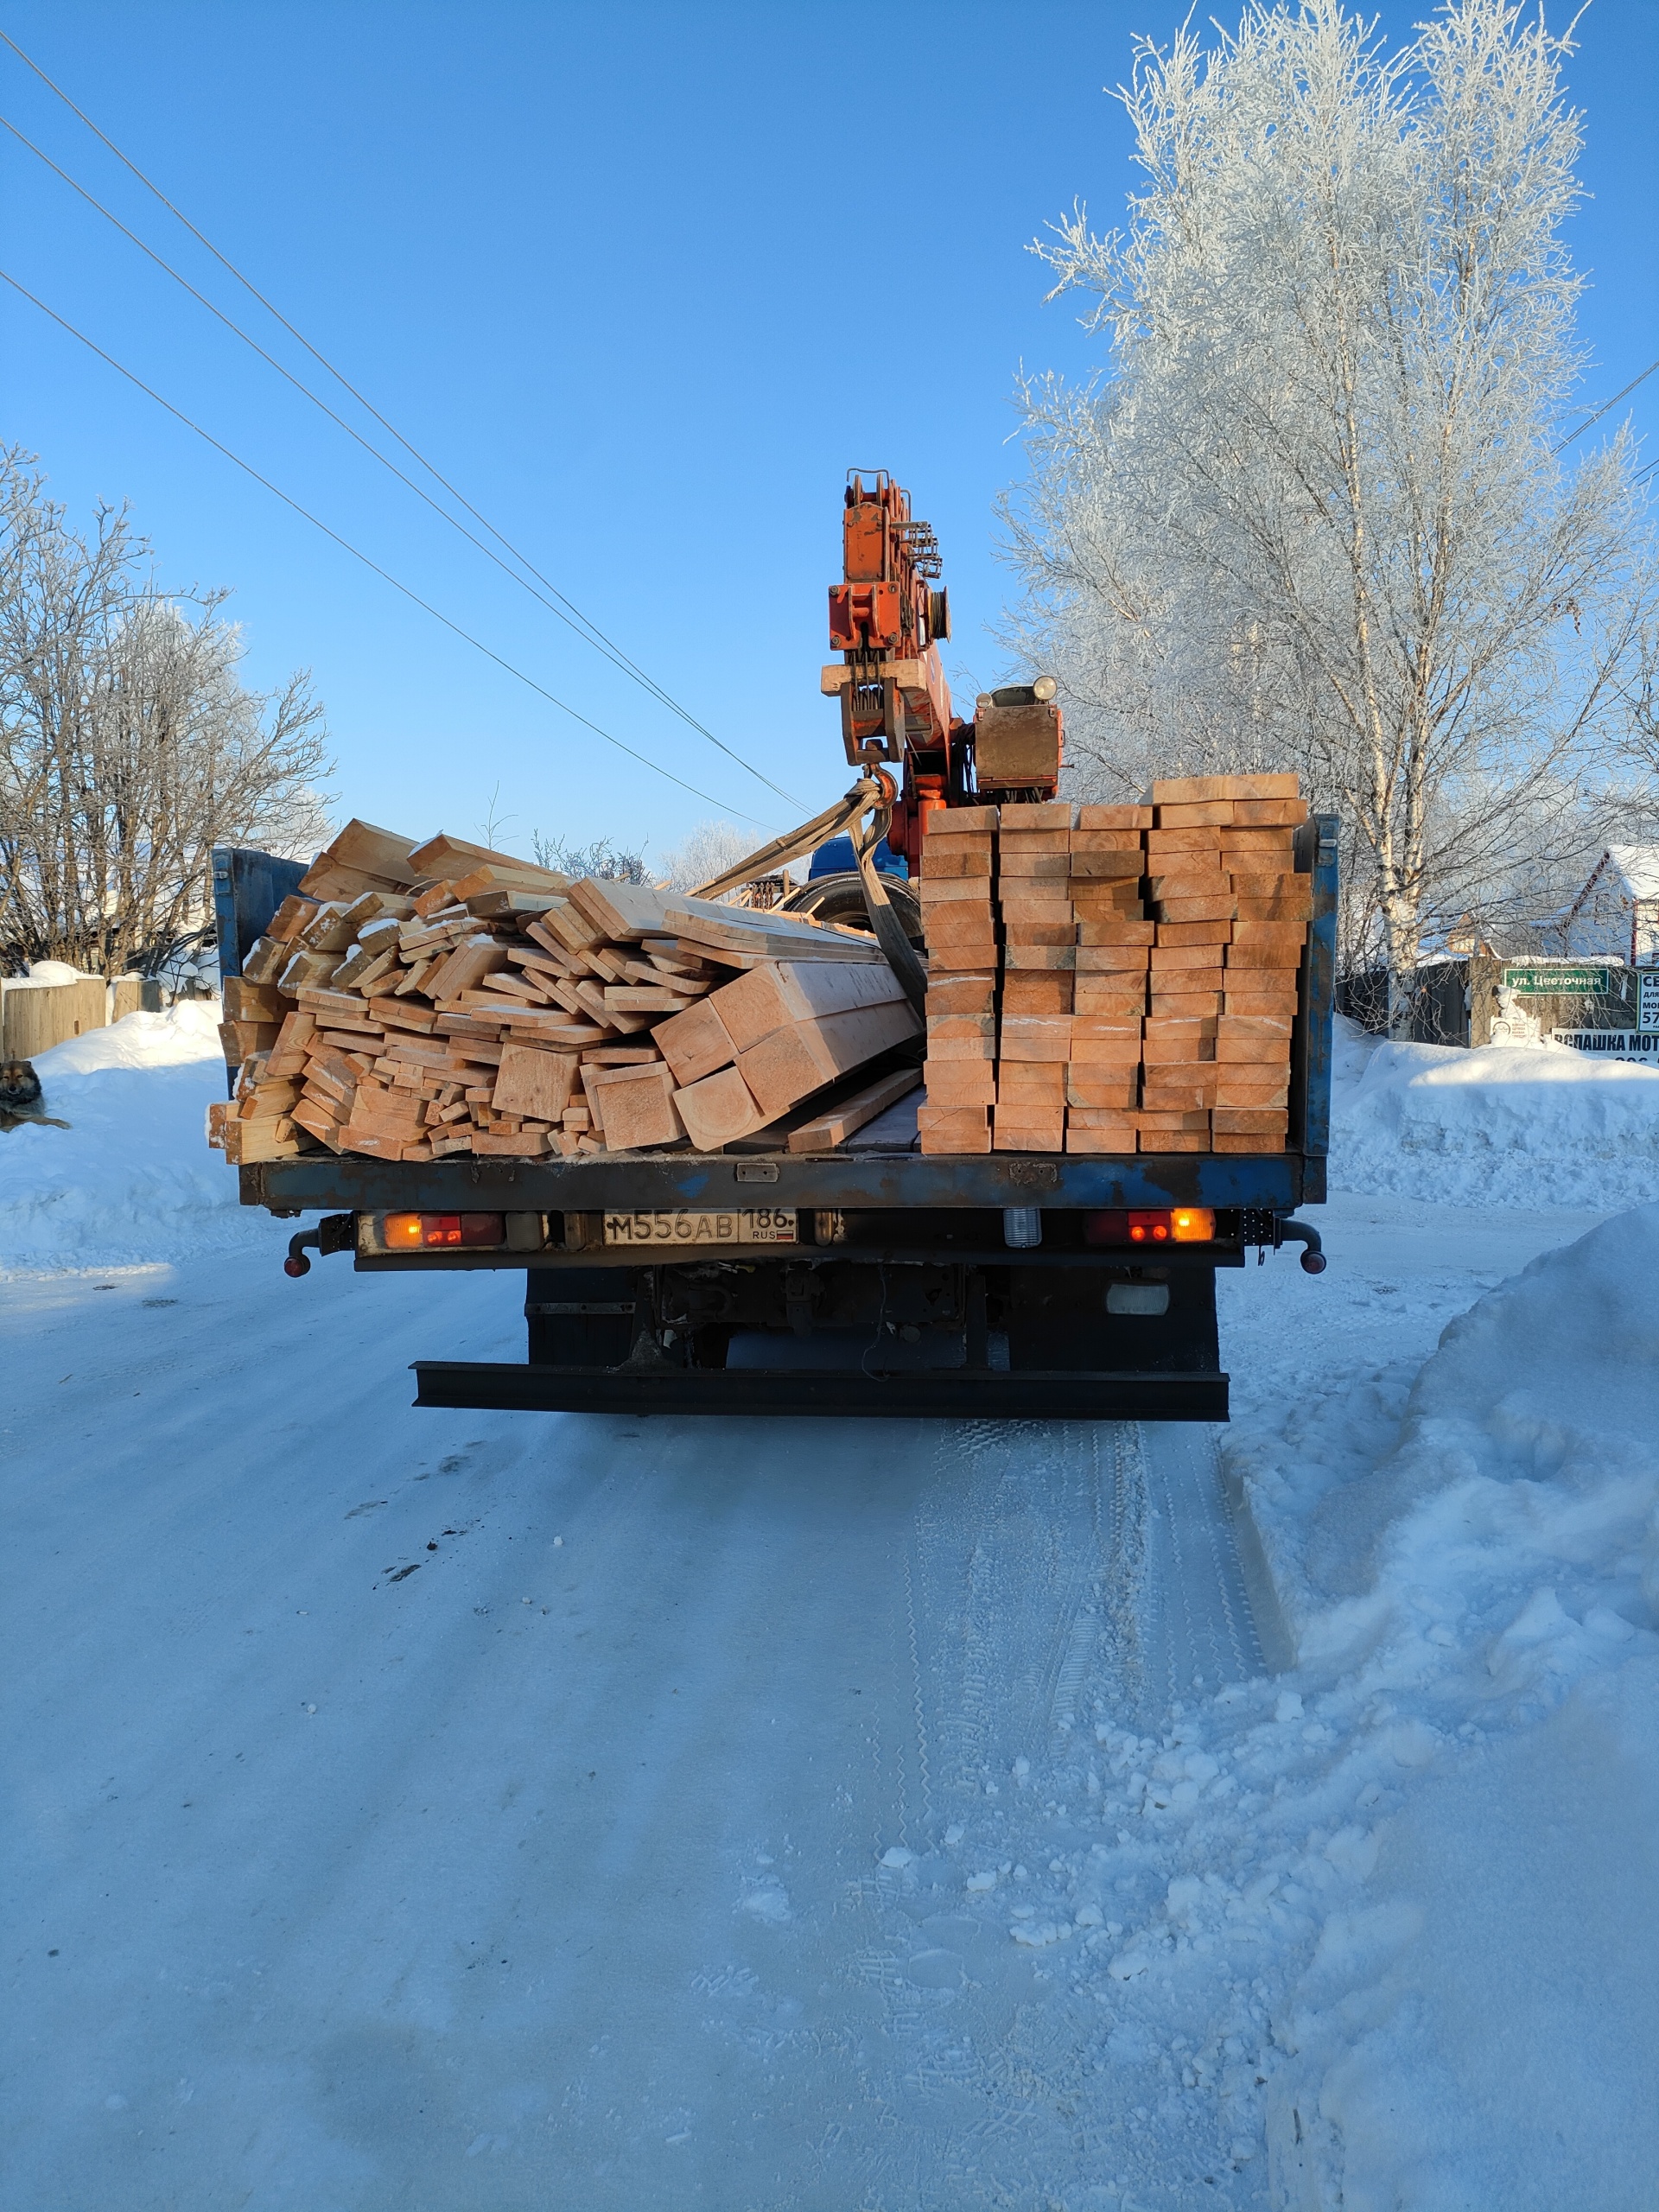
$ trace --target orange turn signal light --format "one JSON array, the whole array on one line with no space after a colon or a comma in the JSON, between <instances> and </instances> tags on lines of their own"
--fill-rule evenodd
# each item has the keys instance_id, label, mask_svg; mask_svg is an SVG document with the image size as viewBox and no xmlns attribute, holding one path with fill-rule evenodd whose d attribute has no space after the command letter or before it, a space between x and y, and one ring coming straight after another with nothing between
<instances>
[{"instance_id":1,"label":"orange turn signal light","mask_svg":"<svg viewBox=\"0 0 1659 2212\"><path fill-rule=\"evenodd\" d=\"M1163 1210L1106 1211L1088 1213L1084 1224L1085 1242L1093 1245L1154 1245L1175 1243L1205 1243L1213 1241L1216 1234L1214 1209L1189 1207Z\"/></svg>"},{"instance_id":2,"label":"orange turn signal light","mask_svg":"<svg viewBox=\"0 0 1659 2212\"><path fill-rule=\"evenodd\" d=\"M1215 1215L1213 1210L1204 1208L1173 1209L1168 1216L1172 1242L1212 1242L1215 1236Z\"/></svg>"}]
</instances>

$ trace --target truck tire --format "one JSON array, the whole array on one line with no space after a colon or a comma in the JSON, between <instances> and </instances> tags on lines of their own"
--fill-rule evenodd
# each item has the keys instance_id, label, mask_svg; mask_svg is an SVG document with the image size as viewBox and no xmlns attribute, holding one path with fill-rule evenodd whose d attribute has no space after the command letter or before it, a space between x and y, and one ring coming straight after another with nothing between
<instances>
[{"instance_id":1,"label":"truck tire","mask_svg":"<svg viewBox=\"0 0 1659 2212\"><path fill-rule=\"evenodd\" d=\"M798 914L824 925L837 925L872 934L861 876L855 871L819 877L785 897L777 911ZM920 950L925 944L925 931L918 895L908 880L883 873L882 885L911 944Z\"/></svg>"}]
</instances>

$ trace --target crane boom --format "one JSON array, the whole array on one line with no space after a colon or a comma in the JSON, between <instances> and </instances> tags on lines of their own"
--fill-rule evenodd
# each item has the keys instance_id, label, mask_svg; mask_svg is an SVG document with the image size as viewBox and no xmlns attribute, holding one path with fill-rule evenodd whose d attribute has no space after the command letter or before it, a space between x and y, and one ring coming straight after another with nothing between
<instances>
[{"instance_id":1,"label":"crane boom","mask_svg":"<svg viewBox=\"0 0 1659 2212\"><path fill-rule=\"evenodd\" d=\"M912 518L909 494L884 471L849 470L843 505L843 577L829 593L830 645L843 657L822 670L822 690L838 698L847 761L868 772L898 768L889 845L914 863L928 812L938 807L1052 798L1062 761L1063 728L1052 677L979 696L971 722L954 714L938 646L950 637L949 603L937 537L928 524Z\"/></svg>"}]
</instances>

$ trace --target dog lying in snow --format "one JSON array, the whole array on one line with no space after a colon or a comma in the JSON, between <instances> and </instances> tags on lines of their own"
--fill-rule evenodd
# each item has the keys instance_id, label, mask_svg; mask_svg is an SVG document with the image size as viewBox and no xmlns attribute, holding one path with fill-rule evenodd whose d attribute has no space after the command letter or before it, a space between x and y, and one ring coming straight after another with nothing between
<instances>
[{"instance_id":1,"label":"dog lying in snow","mask_svg":"<svg viewBox=\"0 0 1659 2212\"><path fill-rule=\"evenodd\" d=\"M12 1059L0 1062L0 1131L8 1131L27 1122L67 1128L71 1126L68 1122L44 1114L42 1086L32 1063L25 1059Z\"/></svg>"}]
</instances>

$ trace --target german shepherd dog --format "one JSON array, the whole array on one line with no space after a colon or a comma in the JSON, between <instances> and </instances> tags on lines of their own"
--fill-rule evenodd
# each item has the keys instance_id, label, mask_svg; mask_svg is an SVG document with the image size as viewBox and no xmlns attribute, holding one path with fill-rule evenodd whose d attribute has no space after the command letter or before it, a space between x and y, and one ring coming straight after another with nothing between
<instances>
[{"instance_id":1,"label":"german shepherd dog","mask_svg":"<svg viewBox=\"0 0 1659 2212\"><path fill-rule=\"evenodd\" d=\"M71 1124L44 1114L42 1087L33 1064L25 1058L0 1061L0 1131L6 1131L29 1122L67 1128Z\"/></svg>"}]
</instances>

